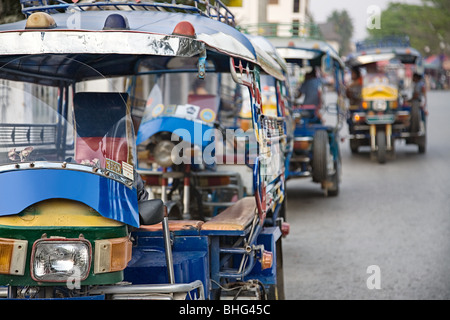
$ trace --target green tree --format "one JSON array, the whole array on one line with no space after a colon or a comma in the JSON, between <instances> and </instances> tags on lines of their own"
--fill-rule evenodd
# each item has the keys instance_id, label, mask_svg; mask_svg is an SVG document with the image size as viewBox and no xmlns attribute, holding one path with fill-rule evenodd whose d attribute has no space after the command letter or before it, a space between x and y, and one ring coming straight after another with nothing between
<instances>
[{"instance_id":1,"label":"green tree","mask_svg":"<svg viewBox=\"0 0 450 320\"><path fill-rule=\"evenodd\" d=\"M353 22L350 16L347 11L344 9L340 11L339 10L335 10L328 16L327 21L332 23L334 27L335 32L340 35L340 39L339 43L340 47L340 54L345 55L349 53L351 40L354 31Z\"/></svg>"},{"instance_id":2,"label":"green tree","mask_svg":"<svg viewBox=\"0 0 450 320\"><path fill-rule=\"evenodd\" d=\"M450 2L447 0L423 0L423 5L412 5L400 3L390 3L387 9L381 12L380 22L380 28L368 29L369 38L377 38L396 35L409 36L411 42L411 46L422 52L422 54L439 53L442 51L441 46L450 44L450 21L448 17L450 14Z\"/></svg>"}]
</instances>

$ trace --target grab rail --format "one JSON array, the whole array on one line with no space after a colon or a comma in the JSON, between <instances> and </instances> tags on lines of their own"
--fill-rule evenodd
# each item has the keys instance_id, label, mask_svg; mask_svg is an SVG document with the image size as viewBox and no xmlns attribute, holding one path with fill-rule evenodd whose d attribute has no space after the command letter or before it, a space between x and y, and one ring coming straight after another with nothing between
<instances>
[{"instance_id":1,"label":"grab rail","mask_svg":"<svg viewBox=\"0 0 450 320\"><path fill-rule=\"evenodd\" d=\"M19 0L22 7L22 13L28 16L33 13L39 11L43 11L51 14L65 11L72 8L76 8L82 11L95 9L102 10L107 10L112 7L117 10L137 10L156 11L177 12L191 14L199 14L215 20L223 22L234 27L236 25L235 18L233 14L222 1L218 0L208 1L210 0L192 0L192 5L179 3L180 1L173 0L169 1L155 1L151 0L139 1L122 1L106 0L101 2L85 3L68 3L62 0Z\"/></svg>"}]
</instances>

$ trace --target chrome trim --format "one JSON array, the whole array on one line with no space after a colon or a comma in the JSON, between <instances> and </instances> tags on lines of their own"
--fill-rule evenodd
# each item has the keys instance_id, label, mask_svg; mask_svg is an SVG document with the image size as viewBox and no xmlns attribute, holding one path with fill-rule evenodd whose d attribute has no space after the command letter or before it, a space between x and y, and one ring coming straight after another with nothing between
<instances>
[{"instance_id":1,"label":"chrome trim","mask_svg":"<svg viewBox=\"0 0 450 320\"><path fill-rule=\"evenodd\" d=\"M349 139L364 139L368 138L367 135L363 134L351 134L353 135L349 135L348 138Z\"/></svg>"},{"instance_id":2,"label":"chrome trim","mask_svg":"<svg viewBox=\"0 0 450 320\"><path fill-rule=\"evenodd\" d=\"M82 54L86 53L91 54L143 54L169 56L182 56L191 57L199 54L205 50L205 44L198 40L181 37L172 36L129 31L128 32L118 31L92 31L58 30L41 32L26 30L18 31L3 31L0 46L0 50L3 55L38 54L64 54L73 53ZM252 59L253 54L245 52L243 55Z\"/></svg>"},{"instance_id":3,"label":"chrome trim","mask_svg":"<svg viewBox=\"0 0 450 320\"><path fill-rule=\"evenodd\" d=\"M89 293L92 295L99 295L103 294L108 295L118 295L123 299L125 294L128 298L133 299L134 296L139 297L143 295L180 293L184 293L188 294L190 291L197 290L198 292L198 299L203 300L205 299L203 283L199 280L195 281L190 283L177 284L173 284L131 285L124 285L102 286L95 288L91 289Z\"/></svg>"},{"instance_id":4,"label":"chrome trim","mask_svg":"<svg viewBox=\"0 0 450 320\"><path fill-rule=\"evenodd\" d=\"M23 170L48 169L69 170L85 172L94 174L109 178L122 183L128 187L130 187L133 185L133 181L112 171L105 169L75 163L59 162L36 161L34 162L19 162L10 164L0 165L0 173L5 172Z\"/></svg>"},{"instance_id":5,"label":"chrome trim","mask_svg":"<svg viewBox=\"0 0 450 320\"><path fill-rule=\"evenodd\" d=\"M294 137L294 141L313 141L313 137L312 137L306 136L308 137Z\"/></svg>"}]
</instances>

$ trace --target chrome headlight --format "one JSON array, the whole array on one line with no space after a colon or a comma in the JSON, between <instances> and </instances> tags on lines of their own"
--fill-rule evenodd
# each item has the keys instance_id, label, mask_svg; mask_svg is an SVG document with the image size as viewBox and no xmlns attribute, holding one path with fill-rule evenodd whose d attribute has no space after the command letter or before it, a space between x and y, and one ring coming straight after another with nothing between
<instances>
[{"instance_id":1,"label":"chrome headlight","mask_svg":"<svg viewBox=\"0 0 450 320\"><path fill-rule=\"evenodd\" d=\"M173 164L172 155L172 151L175 146L173 142L165 140L163 140L158 143L155 147L153 153L154 151L154 158L157 163L161 166L164 167L168 167L172 165Z\"/></svg>"},{"instance_id":2,"label":"chrome headlight","mask_svg":"<svg viewBox=\"0 0 450 320\"><path fill-rule=\"evenodd\" d=\"M373 107L374 111L385 111L387 108L387 102L384 100L377 100L373 101Z\"/></svg>"},{"instance_id":3,"label":"chrome headlight","mask_svg":"<svg viewBox=\"0 0 450 320\"><path fill-rule=\"evenodd\" d=\"M81 281L86 279L89 273L91 261L91 246L90 242L84 239L76 239L50 238L48 239L41 239L36 241L33 246L32 255L32 266L31 270L32 278L36 281L61 282L65 282L71 277L76 277Z\"/></svg>"}]
</instances>

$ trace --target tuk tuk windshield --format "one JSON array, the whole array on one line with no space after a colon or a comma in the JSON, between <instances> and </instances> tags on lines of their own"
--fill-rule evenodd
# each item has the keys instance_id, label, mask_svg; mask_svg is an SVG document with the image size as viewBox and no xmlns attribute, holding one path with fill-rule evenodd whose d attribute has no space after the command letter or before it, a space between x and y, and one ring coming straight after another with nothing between
<instances>
[{"instance_id":1,"label":"tuk tuk windshield","mask_svg":"<svg viewBox=\"0 0 450 320\"><path fill-rule=\"evenodd\" d=\"M143 117L142 123L149 121L155 118L168 116L201 121L208 123L212 123L216 120L220 101L218 86L218 74L208 73L206 80L196 78L196 73L188 72L181 72L179 73L168 73L155 76L153 80L153 85L148 97Z\"/></svg>"},{"instance_id":2,"label":"tuk tuk windshield","mask_svg":"<svg viewBox=\"0 0 450 320\"><path fill-rule=\"evenodd\" d=\"M379 85L384 86L397 87L398 85L398 79L396 75L392 73L367 73L363 78L363 83L364 87L381 86Z\"/></svg>"},{"instance_id":3,"label":"tuk tuk windshield","mask_svg":"<svg viewBox=\"0 0 450 320\"><path fill-rule=\"evenodd\" d=\"M0 169L10 170L11 165L15 164L15 169L26 168L19 163L34 163L27 167L41 168L61 168L61 162L66 169L87 170L96 172L94 168L106 170L110 173L109 177L128 183L134 180L134 170L135 148L132 142L133 132L127 105L127 95L123 93L111 92L82 92L72 93L69 87L55 87L4 80L0 85ZM80 83L77 88L90 87Z\"/></svg>"},{"instance_id":4,"label":"tuk tuk windshield","mask_svg":"<svg viewBox=\"0 0 450 320\"><path fill-rule=\"evenodd\" d=\"M166 117L173 117L200 122L205 125L213 126L216 123L220 123L224 127L229 127L235 125L236 120L242 109L248 109L251 113L251 107L250 98L248 95L248 89L234 82L229 73L209 72L204 80L197 78L197 74L192 72L182 72L178 73L167 73L156 75L149 82L153 84L148 95L146 104L142 119L141 124L147 123L157 118Z\"/></svg>"}]
</instances>

